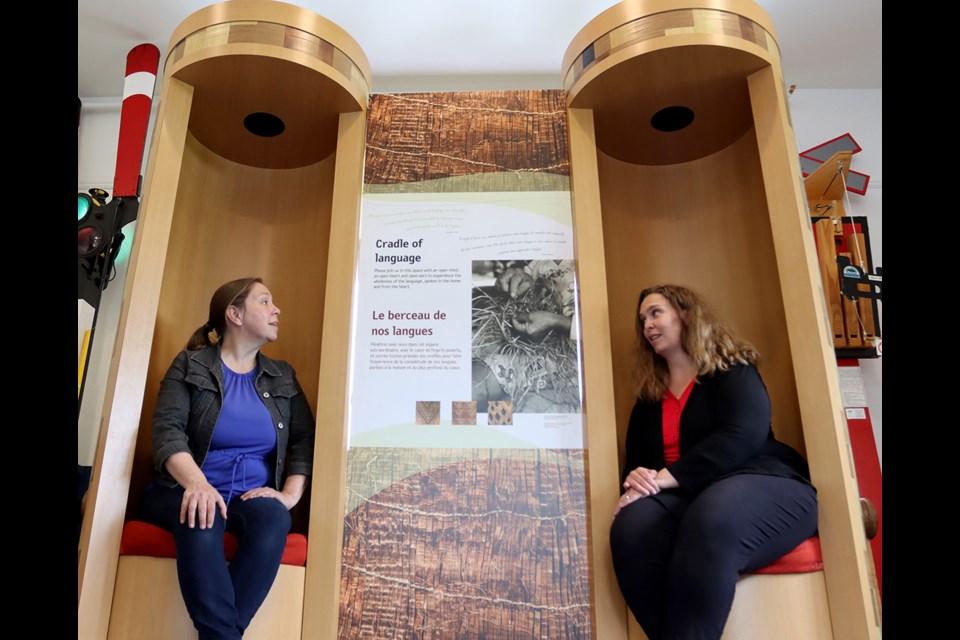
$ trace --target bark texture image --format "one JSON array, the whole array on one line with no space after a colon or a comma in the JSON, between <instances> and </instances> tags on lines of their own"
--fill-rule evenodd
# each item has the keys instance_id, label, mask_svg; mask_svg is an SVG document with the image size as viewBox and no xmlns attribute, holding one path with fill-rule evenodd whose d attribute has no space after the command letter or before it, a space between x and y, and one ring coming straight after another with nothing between
<instances>
[{"instance_id":1,"label":"bark texture image","mask_svg":"<svg viewBox=\"0 0 960 640\"><path fill-rule=\"evenodd\" d=\"M476 425L477 405L476 401L452 401L452 425Z\"/></svg>"},{"instance_id":2,"label":"bark texture image","mask_svg":"<svg viewBox=\"0 0 960 640\"><path fill-rule=\"evenodd\" d=\"M589 638L591 634L583 452L566 450L435 450L356 448L349 451L348 493L356 503L345 519L341 579L340 638L507 639L536 638ZM457 457L470 457L410 475L360 498L408 468Z\"/></svg>"},{"instance_id":3,"label":"bark texture image","mask_svg":"<svg viewBox=\"0 0 960 640\"><path fill-rule=\"evenodd\" d=\"M440 425L440 401L416 401L416 424L421 425Z\"/></svg>"},{"instance_id":4,"label":"bark texture image","mask_svg":"<svg viewBox=\"0 0 960 640\"><path fill-rule=\"evenodd\" d=\"M493 425L512 425L513 413L513 405L512 401L488 401L488 424Z\"/></svg>"},{"instance_id":5,"label":"bark texture image","mask_svg":"<svg viewBox=\"0 0 960 640\"><path fill-rule=\"evenodd\" d=\"M365 181L367 186L428 181L459 176L496 172L569 174L566 112L562 92L553 90L438 93L380 94L372 95L368 114Z\"/></svg>"}]
</instances>

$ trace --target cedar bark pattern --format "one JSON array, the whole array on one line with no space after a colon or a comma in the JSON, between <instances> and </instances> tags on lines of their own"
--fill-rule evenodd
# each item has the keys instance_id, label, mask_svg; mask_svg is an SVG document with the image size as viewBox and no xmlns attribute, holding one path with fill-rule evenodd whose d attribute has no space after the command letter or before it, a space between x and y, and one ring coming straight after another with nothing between
<instances>
[{"instance_id":1,"label":"cedar bark pattern","mask_svg":"<svg viewBox=\"0 0 960 640\"><path fill-rule=\"evenodd\" d=\"M467 459L412 474L360 500L345 519L341 577L340 638L411 639L515 639L538 638L575 639L591 637L590 602L584 452L577 450L458 450ZM406 449L399 459L397 450L358 448L349 450L348 492L365 495L397 476L397 467L427 466L432 458L449 460L454 451Z\"/></svg>"},{"instance_id":2,"label":"cedar bark pattern","mask_svg":"<svg viewBox=\"0 0 960 640\"><path fill-rule=\"evenodd\" d=\"M376 94L371 97L367 121L365 184L398 184L482 173L510 172L519 173L542 172L569 176L566 109L562 91L554 90L442 93Z\"/></svg>"}]
</instances>

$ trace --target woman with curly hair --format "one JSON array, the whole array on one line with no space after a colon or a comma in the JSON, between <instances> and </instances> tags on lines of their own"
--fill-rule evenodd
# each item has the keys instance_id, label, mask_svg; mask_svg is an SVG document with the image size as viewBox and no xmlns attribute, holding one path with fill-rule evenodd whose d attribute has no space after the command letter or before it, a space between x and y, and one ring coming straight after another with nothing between
<instances>
[{"instance_id":1,"label":"woman with curly hair","mask_svg":"<svg viewBox=\"0 0 960 640\"><path fill-rule=\"evenodd\" d=\"M639 296L637 311L637 401L629 421L622 491L610 533L614 568L627 603L650 640L720 638L733 602L736 582L741 574L768 565L814 534L817 528L817 500L805 460L798 452L775 439L771 427L771 407L768 393L755 365L759 356L753 346L732 334L694 291L677 285L663 285L645 289Z\"/></svg>"}]
</instances>

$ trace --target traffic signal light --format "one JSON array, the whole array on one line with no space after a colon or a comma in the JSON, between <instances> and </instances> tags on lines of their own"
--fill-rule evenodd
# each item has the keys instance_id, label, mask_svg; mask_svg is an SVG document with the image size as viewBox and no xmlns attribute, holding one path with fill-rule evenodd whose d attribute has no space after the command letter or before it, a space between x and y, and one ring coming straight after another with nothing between
<instances>
[{"instance_id":1,"label":"traffic signal light","mask_svg":"<svg viewBox=\"0 0 960 640\"><path fill-rule=\"evenodd\" d=\"M98 307L101 294L112 278L115 256L125 238L119 229L136 218L139 203L133 198L115 198L106 204L107 193L101 189L91 189L90 194L78 193L78 299L84 299L93 307Z\"/></svg>"},{"instance_id":2,"label":"traffic signal light","mask_svg":"<svg viewBox=\"0 0 960 640\"><path fill-rule=\"evenodd\" d=\"M107 193L99 189L91 189L91 195L78 192L78 257L87 257L99 253L102 249L104 237L112 235L112 227L111 210L104 208L105 200L99 192Z\"/></svg>"}]
</instances>

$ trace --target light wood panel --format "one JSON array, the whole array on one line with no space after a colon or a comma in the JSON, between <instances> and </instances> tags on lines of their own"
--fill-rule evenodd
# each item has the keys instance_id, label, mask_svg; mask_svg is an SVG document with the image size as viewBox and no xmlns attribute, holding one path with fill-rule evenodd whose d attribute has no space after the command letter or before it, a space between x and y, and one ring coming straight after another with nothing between
<instances>
[{"instance_id":1,"label":"light wood panel","mask_svg":"<svg viewBox=\"0 0 960 640\"><path fill-rule=\"evenodd\" d=\"M610 428L609 406L613 406L620 450L634 399L632 371L636 342L635 313L637 297L641 288L666 281L690 286L706 296L720 316L756 345L763 356L760 367L773 401L773 425L778 437L803 452L805 441L777 262L756 137L752 131L723 151L691 163L657 167L628 164L596 151L600 207L590 204L588 180L589 163L580 160L588 136L573 133L589 127L589 110L571 110L571 146L574 157L574 195L578 255L589 256L580 259L586 408L590 440L592 490L600 455L611 455L593 435ZM781 628L784 620L801 612L805 619L798 629L823 628L823 615L827 608L822 572L814 582L799 582L791 595L775 588L763 593L778 603L767 622L759 622L741 614L726 637L770 637L771 630ZM604 384L606 376L590 370L605 358L596 352L609 343L613 393ZM591 508L595 536L608 527L609 517L604 508ZM734 608L753 610L759 606L754 596L764 590L745 590ZM589 217L602 211L602 243L591 242ZM632 639L645 637L631 616L629 622ZM607 301L597 300L593 288L606 288ZM609 614L614 624L622 622L622 612ZM596 579L610 570L595 565ZM593 273L603 257L603 274ZM615 497L618 488L614 478L610 491ZM608 544L604 535L594 547ZM774 578L792 582L793 576ZM601 227L594 218L592 230Z\"/></svg>"},{"instance_id":2,"label":"light wood panel","mask_svg":"<svg viewBox=\"0 0 960 640\"><path fill-rule=\"evenodd\" d=\"M750 575L743 578L737 584L735 601L722 636L722 640L739 640L747 638L786 640L808 640L828 638L832 637L830 611L823 571L810 573L775 575Z\"/></svg>"},{"instance_id":3,"label":"light wood panel","mask_svg":"<svg viewBox=\"0 0 960 640\"><path fill-rule=\"evenodd\" d=\"M583 362L584 413L585 418L590 519L590 544L592 575L592 613L597 637L614 640L626 639L628 614L613 569L609 541L610 518L619 496L619 466L614 464L618 457L617 417L611 359L611 324L609 315L601 198L592 110L569 109L572 208L578 278L581 347Z\"/></svg>"},{"instance_id":4,"label":"light wood panel","mask_svg":"<svg viewBox=\"0 0 960 640\"><path fill-rule=\"evenodd\" d=\"M832 201L841 201L845 198L844 186L846 177L849 172L853 154L849 151L838 151L805 178L804 183L804 189L807 199L812 204L822 203L828 204ZM843 211L832 210L830 214L836 218L843 216ZM839 176L842 171L844 179Z\"/></svg>"},{"instance_id":5,"label":"light wood panel","mask_svg":"<svg viewBox=\"0 0 960 640\"><path fill-rule=\"evenodd\" d=\"M175 76L191 85L203 87L203 99L196 104L191 115L191 131L204 145L223 157L252 166L268 168L294 168L312 164L331 154L336 146L337 119L342 111L361 111L359 100L334 79L322 73L322 63L314 63L301 54L263 45L246 44L216 47L190 58L190 64L179 68ZM244 119L251 113L268 113L280 119L286 128L276 138L253 135L244 127Z\"/></svg>"},{"instance_id":6,"label":"light wood panel","mask_svg":"<svg viewBox=\"0 0 960 640\"><path fill-rule=\"evenodd\" d=\"M623 53L624 60L583 88L572 103L576 108L592 108L597 115L596 122L597 146L608 155L633 163L659 165L691 161L722 149L741 137L753 125L745 77L766 63L751 53L719 46L692 45L651 51L643 55L628 56L633 50ZM664 132L651 127L651 119L660 109L680 105L692 110L694 118L690 126L678 131Z\"/></svg>"},{"instance_id":7,"label":"light wood panel","mask_svg":"<svg viewBox=\"0 0 960 640\"><path fill-rule=\"evenodd\" d=\"M327 300L348 316L352 300L349 275L333 299L325 293L335 180L340 191L359 191L362 181L361 161L334 176L340 111L352 111L362 124L370 68L358 46L337 26L305 10L282 3L242 0L206 8L186 20L174 35L175 62L166 64L161 108L146 177L144 195L103 414L104 419L81 538L78 575L78 621L80 638L106 638L113 600L120 538L127 503L135 504L150 473L149 425L161 376L194 329L206 320L209 298L216 286L230 279L258 274L266 280L282 310L280 342L265 348L265 354L292 362L314 411L343 411L346 394L341 390L333 400L320 392L320 379L346 379L346 359L322 374L321 353ZM226 117L237 108L287 113L293 130L272 140L269 148ZM338 201L338 215L357 218L359 195ZM309 498L294 512L295 529L307 529ZM216 26L223 22L238 23L264 21L257 29L249 25L223 30L223 42L217 42ZM362 157L364 136L351 133L352 157ZM255 157L235 162L230 148L238 148ZM348 333L339 326L333 343L345 343ZM341 236L337 250L342 255L348 243ZM352 263L336 275L354 272Z\"/></svg>"},{"instance_id":8,"label":"light wood panel","mask_svg":"<svg viewBox=\"0 0 960 640\"><path fill-rule=\"evenodd\" d=\"M174 80L164 85L146 176L144 199L130 261L119 325L103 406L101 427L79 545L78 582L78 638L103 638L107 634L123 522L155 318L181 166L193 93L193 88Z\"/></svg>"},{"instance_id":9,"label":"light wood panel","mask_svg":"<svg viewBox=\"0 0 960 640\"><path fill-rule=\"evenodd\" d=\"M858 322L860 326L862 339L865 346L873 346L876 336L873 309L870 298L862 297L855 301ZM853 232L843 236L849 249L852 264L859 267L865 272L873 271L867 263L867 256L865 238L863 233ZM858 291L869 292L871 288L867 285L858 285ZM850 223L855 226L855 222Z\"/></svg>"},{"instance_id":10,"label":"light wood panel","mask_svg":"<svg viewBox=\"0 0 960 640\"><path fill-rule=\"evenodd\" d=\"M323 331L328 337L320 370L317 406L323 413L318 415L306 580L303 631L305 638L336 638L339 613L340 550L342 542L346 464L348 382L351 315L359 235L359 219L365 140L365 113L351 113L340 116L339 142L332 193L333 218L330 229L329 262L336 267L327 283L325 298L328 310L323 319Z\"/></svg>"},{"instance_id":11,"label":"light wood panel","mask_svg":"<svg viewBox=\"0 0 960 640\"><path fill-rule=\"evenodd\" d=\"M829 219L821 219L812 224L814 231L819 259L818 260L825 295L825 299L832 339L834 347L846 347L846 337L843 322L843 315L840 300L840 290L838 268L836 261L836 249L834 236L833 221Z\"/></svg>"},{"instance_id":12,"label":"light wood panel","mask_svg":"<svg viewBox=\"0 0 960 640\"><path fill-rule=\"evenodd\" d=\"M264 279L281 311L279 340L262 349L266 355L291 362L315 414L320 360L334 165L334 157L300 169L272 170L246 166L223 159L189 136L184 150L182 172L157 313L147 382L143 397L143 407L130 500L130 514L151 475L151 421L160 382L170 364L195 329L206 321L210 296L220 284L239 277L258 276Z\"/></svg>"},{"instance_id":13,"label":"light wood panel","mask_svg":"<svg viewBox=\"0 0 960 640\"><path fill-rule=\"evenodd\" d=\"M589 434L610 425L593 424L603 402L612 402L621 443L634 397L632 377L636 297L642 288L667 281L689 286L706 295L719 315L757 346L762 355L760 367L773 401L773 428L779 438L808 455L821 503L820 531L826 568L818 586L807 580L796 595L782 594L773 599L813 626L809 637L878 638L880 619L870 602L862 527L855 516L856 484L852 470L809 219L775 43L753 41L749 21L761 17L754 3L716 0L681 4L637 1L621 3L586 26L571 46L564 64L581 64L568 96L572 129L581 129L580 144L571 144L577 232L582 287L604 288L608 307L598 312L596 302L583 308L585 393ZM679 8L742 11L748 19L732 37L692 23L671 29L627 33L620 25L651 27L658 20L637 20L643 12L671 11ZM698 105L687 135L653 133L648 116L662 94L667 103ZM730 637L781 637L773 618L751 629L740 624L749 616L731 620ZM589 353L609 346L613 393L590 367L603 365L604 356ZM735 609L756 608L755 599L777 591L740 589ZM602 243L581 235L588 226L602 226ZM596 469L599 455L612 455L591 443L591 464ZM793 576L771 576L777 585L794 582ZM603 275L584 263L602 259ZM582 172L597 171L598 190ZM590 517L608 519L604 509L593 508ZM631 620L631 638L643 635ZM593 149L588 131L596 130ZM595 295L584 290L587 302Z\"/></svg>"},{"instance_id":14,"label":"light wood panel","mask_svg":"<svg viewBox=\"0 0 960 640\"><path fill-rule=\"evenodd\" d=\"M776 268L780 279L802 423L813 482L818 488L820 537L834 637L838 639L879 638L880 620L871 590L866 560L867 552L851 450L840 395L838 377L831 336L803 185L799 180L799 161L780 70L771 67L751 75L748 80L756 125L758 149L776 254Z\"/></svg>"},{"instance_id":15,"label":"light wood panel","mask_svg":"<svg viewBox=\"0 0 960 640\"><path fill-rule=\"evenodd\" d=\"M736 585L735 599L722 635L722 640L743 640L751 638L759 640L823 640L833 637L824 575L821 570L813 573L770 575L748 575L741 578ZM630 640L647 640L646 635L634 618L630 616Z\"/></svg>"},{"instance_id":16,"label":"light wood panel","mask_svg":"<svg viewBox=\"0 0 960 640\"><path fill-rule=\"evenodd\" d=\"M232 22L257 20L282 25L291 25L326 40L341 50L357 65L369 84L371 69L367 57L357 42L344 30L333 22L305 8L281 2L258 0L232 0L211 5L191 14L177 28L170 39L171 45L175 45L192 34L208 26Z\"/></svg>"},{"instance_id":17,"label":"light wood panel","mask_svg":"<svg viewBox=\"0 0 960 640\"><path fill-rule=\"evenodd\" d=\"M171 250L168 256L158 318L164 332L166 357L170 361L196 327L206 320L210 295L219 284L236 277L262 275L281 311L279 340L265 347L264 354L293 363L314 411L320 356L334 172L334 155L307 167L288 170L268 170L242 165L221 159L191 138L187 146L176 217L171 233ZM159 327L155 344L161 339Z\"/></svg>"},{"instance_id":18,"label":"light wood panel","mask_svg":"<svg viewBox=\"0 0 960 640\"><path fill-rule=\"evenodd\" d=\"M695 2L628 0L606 11L582 28L566 52L563 69L568 106L594 110L597 145L604 153L625 161L642 164L670 164L691 161L719 151L741 137L751 127L752 119L745 81L746 76L780 59L769 18L755 3L742 0L710 0ZM693 121L685 128L665 132L651 127L651 117L666 107L682 106L693 111Z\"/></svg>"},{"instance_id":19,"label":"light wood panel","mask_svg":"<svg viewBox=\"0 0 960 640\"><path fill-rule=\"evenodd\" d=\"M117 576L115 601L110 621L109 640L189 640L197 638L197 632L190 619L180 593L175 559L138 556L125 556L120 558ZM281 565L272 588L243 636L248 640L299 640L301 636L301 612L303 604L304 567Z\"/></svg>"},{"instance_id":20,"label":"light wood panel","mask_svg":"<svg viewBox=\"0 0 960 640\"><path fill-rule=\"evenodd\" d=\"M756 138L751 132L723 151L694 162L656 167L624 163L598 152L610 325L613 374L619 442L623 444L630 412L635 401L633 371L636 336L635 314L638 295L643 288L668 282L688 286L703 294L719 317L756 346L761 354L760 370L773 402L773 426L778 438L803 452L804 442L799 416L790 349L786 341L786 326L761 172L757 163Z\"/></svg>"},{"instance_id":21,"label":"light wood panel","mask_svg":"<svg viewBox=\"0 0 960 640\"><path fill-rule=\"evenodd\" d=\"M340 113L365 110L369 94L370 66L358 44L336 24L303 8L280 2L257 0L234 0L205 7L188 17L172 35L164 74L203 88L202 97L194 106L190 127L197 140L222 157L251 166L270 168L294 168L313 164L330 155L336 144L337 121ZM282 134L272 137L249 134L243 120L252 113L265 113L276 117L286 126Z\"/></svg>"},{"instance_id":22,"label":"light wood panel","mask_svg":"<svg viewBox=\"0 0 960 640\"><path fill-rule=\"evenodd\" d=\"M847 339L847 346L855 348L860 348L864 346L863 337L861 333L861 327L860 318L857 312L857 302L849 300L845 295L840 298L843 310L844 322L844 328ZM838 257L842 257L846 258L855 264L853 254L849 251L837 253Z\"/></svg>"},{"instance_id":23,"label":"light wood panel","mask_svg":"<svg viewBox=\"0 0 960 640\"><path fill-rule=\"evenodd\" d=\"M563 73L570 69L577 57L592 43L619 27L639 18L665 12L696 8L710 9L728 12L744 17L756 23L775 38L776 32L770 18L760 6L750 0L701 0L694 2L687 0L624 0L601 13L585 25L578 33L568 47L563 57L562 68ZM587 79L584 85L591 80Z\"/></svg>"},{"instance_id":24,"label":"light wood panel","mask_svg":"<svg viewBox=\"0 0 960 640\"><path fill-rule=\"evenodd\" d=\"M805 447L778 272L761 171L758 165L756 136L752 132L724 151L696 162L668 167L647 167L621 162L593 150L597 185L590 183L590 128L592 112L572 108L570 115L574 209L580 277L585 404L590 461L591 508L598 638L621 633L629 625L631 638L644 638L618 593L605 602L599 592L606 579L617 589L609 558L609 514L617 494L620 457L616 467L599 461L612 460L618 447L610 440L615 426L621 444L635 398L632 381L636 298L643 287L662 282L677 282L697 289L711 301L718 314L758 346L763 356L760 367L774 403L774 425L778 438L803 451ZM822 631L827 608L822 572L813 577L771 576L763 589L741 588L734 611L754 611L776 601L771 614L757 619L743 612L732 617L727 637L770 637L771 630L782 629L787 620L803 611L804 620L793 625L801 635L785 637L830 637L828 618L826 635L802 636L810 627ZM743 582L757 583L754 576Z\"/></svg>"},{"instance_id":25,"label":"light wood panel","mask_svg":"<svg viewBox=\"0 0 960 640\"><path fill-rule=\"evenodd\" d=\"M846 247L846 252L839 255L850 259L852 264L859 266L866 272L870 272L870 265L865 264L867 259L866 246L863 235L855 232L847 233L844 227L844 217L852 227L857 225L855 220L847 217L845 209L845 178L849 171L852 155L851 151L838 151L804 179L804 190L809 204L811 216L829 216L829 219L817 221L814 225L822 284L825 294L834 347L840 349L870 349L876 338L872 300L866 297L851 301L841 295L837 251L841 237ZM861 291L869 291L868 285L857 285Z\"/></svg>"}]
</instances>

